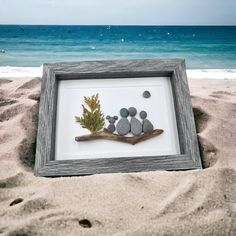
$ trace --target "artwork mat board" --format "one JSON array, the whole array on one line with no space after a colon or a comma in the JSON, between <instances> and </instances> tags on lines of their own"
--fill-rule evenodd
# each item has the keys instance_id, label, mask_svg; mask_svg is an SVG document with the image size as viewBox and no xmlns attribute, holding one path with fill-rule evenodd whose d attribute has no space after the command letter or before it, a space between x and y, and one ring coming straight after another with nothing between
<instances>
[{"instance_id":1,"label":"artwork mat board","mask_svg":"<svg viewBox=\"0 0 236 236\"><path fill-rule=\"evenodd\" d=\"M135 156L172 155L180 154L179 144L173 98L170 80L168 77L149 77L139 78L132 78L110 79L103 80L99 79L83 80L65 80L59 81L58 88L58 97L57 114L55 160L83 159L90 158L90 159L101 158ZM74 115L82 116L82 110L81 103L83 103L84 96L91 96L98 93L101 105L101 109L105 115L115 115L119 116L119 112L122 107L128 108L133 106L137 108L138 112L136 118L142 121L139 117L139 112L144 109L148 114L148 118L153 124L155 129L157 128L164 129L164 133L158 136L135 145L107 140L96 140L88 142L75 142L74 136L89 134L88 130L81 127L75 120ZM145 90L151 91L151 98L145 99L142 95Z\"/></svg>"}]
</instances>

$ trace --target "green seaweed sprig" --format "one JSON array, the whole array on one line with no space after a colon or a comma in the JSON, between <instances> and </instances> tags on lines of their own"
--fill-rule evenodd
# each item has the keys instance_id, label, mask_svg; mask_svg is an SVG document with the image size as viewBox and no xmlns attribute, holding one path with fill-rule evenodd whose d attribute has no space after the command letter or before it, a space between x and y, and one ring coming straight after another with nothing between
<instances>
[{"instance_id":1,"label":"green seaweed sprig","mask_svg":"<svg viewBox=\"0 0 236 236\"><path fill-rule=\"evenodd\" d=\"M76 122L80 123L80 125L84 128L88 129L91 133L95 133L102 129L104 127L105 123L104 115L101 111L100 106L100 102L98 92L96 95L92 95L92 98L84 96L84 101L88 108L86 108L82 103L83 113L81 117L75 116Z\"/></svg>"}]
</instances>

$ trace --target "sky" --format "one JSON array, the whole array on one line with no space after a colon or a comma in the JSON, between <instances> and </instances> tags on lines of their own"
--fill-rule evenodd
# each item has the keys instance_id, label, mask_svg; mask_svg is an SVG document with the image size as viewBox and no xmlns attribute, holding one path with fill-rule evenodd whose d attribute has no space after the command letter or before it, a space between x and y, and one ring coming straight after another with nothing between
<instances>
[{"instance_id":1,"label":"sky","mask_svg":"<svg viewBox=\"0 0 236 236\"><path fill-rule=\"evenodd\" d=\"M236 25L236 0L0 0L0 24L65 24L86 25Z\"/></svg>"}]
</instances>

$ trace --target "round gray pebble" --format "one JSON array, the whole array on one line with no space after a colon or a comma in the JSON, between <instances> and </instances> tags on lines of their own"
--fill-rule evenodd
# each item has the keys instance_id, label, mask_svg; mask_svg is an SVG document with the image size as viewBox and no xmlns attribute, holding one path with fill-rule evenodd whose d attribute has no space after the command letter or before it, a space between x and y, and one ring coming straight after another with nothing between
<instances>
[{"instance_id":1,"label":"round gray pebble","mask_svg":"<svg viewBox=\"0 0 236 236\"><path fill-rule=\"evenodd\" d=\"M130 107L128 110L130 116L133 117L137 114L137 109L134 107Z\"/></svg>"},{"instance_id":2,"label":"round gray pebble","mask_svg":"<svg viewBox=\"0 0 236 236\"><path fill-rule=\"evenodd\" d=\"M143 131L144 133L153 131L154 128L152 124L148 119L144 119L143 122Z\"/></svg>"},{"instance_id":3,"label":"round gray pebble","mask_svg":"<svg viewBox=\"0 0 236 236\"><path fill-rule=\"evenodd\" d=\"M123 107L120 111L120 113L121 117L125 118L128 117L129 113L128 109L124 108Z\"/></svg>"},{"instance_id":4,"label":"round gray pebble","mask_svg":"<svg viewBox=\"0 0 236 236\"><path fill-rule=\"evenodd\" d=\"M151 93L150 92L146 90L146 91L143 92L143 97L146 98L150 98L151 97Z\"/></svg>"},{"instance_id":5,"label":"round gray pebble","mask_svg":"<svg viewBox=\"0 0 236 236\"><path fill-rule=\"evenodd\" d=\"M139 136L142 132L142 125L140 121L134 117L132 117L131 120L130 124L131 126L131 133L135 136Z\"/></svg>"},{"instance_id":6,"label":"round gray pebble","mask_svg":"<svg viewBox=\"0 0 236 236\"><path fill-rule=\"evenodd\" d=\"M109 124L109 125L106 130L111 133L113 133L114 132L116 128L114 124Z\"/></svg>"},{"instance_id":7,"label":"round gray pebble","mask_svg":"<svg viewBox=\"0 0 236 236\"><path fill-rule=\"evenodd\" d=\"M123 136L124 135L128 134L130 131L130 124L128 119L126 118L121 118L118 122L116 128L118 134Z\"/></svg>"},{"instance_id":8,"label":"round gray pebble","mask_svg":"<svg viewBox=\"0 0 236 236\"><path fill-rule=\"evenodd\" d=\"M147 116L147 112L145 111L141 111L140 114L139 114L141 119L145 119Z\"/></svg>"}]
</instances>

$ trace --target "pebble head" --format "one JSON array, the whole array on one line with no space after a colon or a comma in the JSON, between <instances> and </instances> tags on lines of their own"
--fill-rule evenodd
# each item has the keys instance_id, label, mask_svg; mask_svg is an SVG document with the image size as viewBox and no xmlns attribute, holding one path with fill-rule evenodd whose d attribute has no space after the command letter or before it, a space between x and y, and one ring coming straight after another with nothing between
<instances>
[{"instance_id":1,"label":"pebble head","mask_svg":"<svg viewBox=\"0 0 236 236\"><path fill-rule=\"evenodd\" d=\"M130 116L133 117L137 114L137 109L134 107L130 107L128 110Z\"/></svg>"},{"instance_id":2,"label":"pebble head","mask_svg":"<svg viewBox=\"0 0 236 236\"><path fill-rule=\"evenodd\" d=\"M145 119L147 116L147 112L145 111L141 111L140 114L139 114L141 119Z\"/></svg>"},{"instance_id":3,"label":"pebble head","mask_svg":"<svg viewBox=\"0 0 236 236\"><path fill-rule=\"evenodd\" d=\"M120 114L122 118L127 118L129 114L129 113L128 109L124 108L123 107L120 111Z\"/></svg>"}]
</instances>

